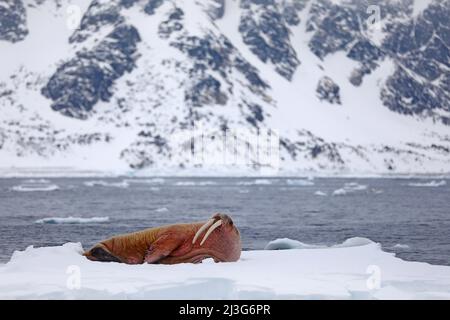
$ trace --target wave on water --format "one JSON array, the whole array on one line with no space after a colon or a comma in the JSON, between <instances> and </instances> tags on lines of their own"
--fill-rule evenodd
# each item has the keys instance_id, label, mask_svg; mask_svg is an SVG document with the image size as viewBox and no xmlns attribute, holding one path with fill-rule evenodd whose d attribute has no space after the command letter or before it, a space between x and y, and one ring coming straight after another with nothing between
<instances>
[{"instance_id":1,"label":"wave on water","mask_svg":"<svg viewBox=\"0 0 450 320\"><path fill-rule=\"evenodd\" d=\"M164 212L168 212L169 210L165 207L160 207L162 208L158 208L153 211L160 213Z\"/></svg>"},{"instance_id":2,"label":"wave on water","mask_svg":"<svg viewBox=\"0 0 450 320\"><path fill-rule=\"evenodd\" d=\"M398 243L388 249L393 249L406 250L410 249L410 246L405 244L400 244Z\"/></svg>"},{"instance_id":3,"label":"wave on water","mask_svg":"<svg viewBox=\"0 0 450 320\"><path fill-rule=\"evenodd\" d=\"M59 190L59 186L54 184L44 185L46 184L25 184L21 185L18 185L11 188L11 190L18 192L39 192L52 191Z\"/></svg>"},{"instance_id":4,"label":"wave on water","mask_svg":"<svg viewBox=\"0 0 450 320\"><path fill-rule=\"evenodd\" d=\"M327 193L319 190L315 192L314 195L319 196L327 196Z\"/></svg>"},{"instance_id":5,"label":"wave on water","mask_svg":"<svg viewBox=\"0 0 450 320\"><path fill-rule=\"evenodd\" d=\"M80 224L99 223L109 222L109 217L93 217L89 218L75 217L70 216L68 217L53 217L43 218L35 221L35 223L40 224Z\"/></svg>"},{"instance_id":6,"label":"wave on water","mask_svg":"<svg viewBox=\"0 0 450 320\"><path fill-rule=\"evenodd\" d=\"M124 180L119 182L109 182L101 180L98 180L94 181L85 181L84 184L85 186L92 187L98 186L105 187L125 188L127 188L129 187L129 183L128 182Z\"/></svg>"},{"instance_id":7,"label":"wave on water","mask_svg":"<svg viewBox=\"0 0 450 320\"><path fill-rule=\"evenodd\" d=\"M432 180L433 181L425 182L421 182L409 183L408 186L419 187L438 187L447 185L445 180L438 181Z\"/></svg>"}]
</instances>

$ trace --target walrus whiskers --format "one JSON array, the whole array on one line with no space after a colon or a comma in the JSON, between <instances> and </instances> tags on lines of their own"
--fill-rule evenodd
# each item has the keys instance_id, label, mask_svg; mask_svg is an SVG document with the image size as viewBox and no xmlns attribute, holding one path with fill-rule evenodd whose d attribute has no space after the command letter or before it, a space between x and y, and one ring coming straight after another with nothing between
<instances>
[{"instance_id":1,"label":"walrus whiskers","mask_svg":"<svg viewBox=\"0 0 450 320\"><path fill-rule=\"evenodd\" d=\"M222 224L222 220L219 220L213 224L208 230L201 242L200 245L201 247L203 244L212 232Z\"/></svg>"},{"instance_id":2,"label":"walrus whiskers","mask_svg":"<svg viewBox=\"0 0 450 320\"><path fill-rule=\"evenodd\" d=\"M192 244L196 244L195 243L202 232L206 230L208 228L213 224L215 220L213 219L209 219L204 225L200 227L198 231L196 233L192 241Z\"/></svg>"}]
</instances>

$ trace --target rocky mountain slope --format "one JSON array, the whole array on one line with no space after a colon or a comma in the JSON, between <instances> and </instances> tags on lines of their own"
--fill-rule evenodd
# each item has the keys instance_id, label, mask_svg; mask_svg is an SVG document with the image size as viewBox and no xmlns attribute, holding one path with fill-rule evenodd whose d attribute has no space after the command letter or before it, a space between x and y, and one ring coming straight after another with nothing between
<instances>
[{"instance_id":1,"label":"rocky mountain slope","mask_svg":"<svg viewBox=\"0 0 450 320\"><path fill-rule=\"evenodd\" d=\"M448 173L450 169L450 0L199 0L193 1L171 0L9 0L0 4L0 168L62 167L124 173L136 169L149 173L206 172L217 174L221 172L251 173L268 167L280 174L298 174L315 172L338 173ZM245 137L266 133L279 139L279 162L268 161L254 143L249 144ZM224 163L224 153L233 155L234 161ZM372 21L374 12L380 20ZM201 149L201 157L193 153Z\"/></svg>"}]
</instances>

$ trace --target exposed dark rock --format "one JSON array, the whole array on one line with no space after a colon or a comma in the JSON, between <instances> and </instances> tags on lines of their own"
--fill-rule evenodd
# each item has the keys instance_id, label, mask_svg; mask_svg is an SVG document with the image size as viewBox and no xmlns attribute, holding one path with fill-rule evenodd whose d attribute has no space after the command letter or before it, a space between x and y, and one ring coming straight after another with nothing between
<instances>
[{"instance_id":1,"label":"exposed dark rock","mask_svg":"<svg viewBox=\"0 0 450 320\"><path fill-rule=\"evenodd\" d=\"M14 43L23 40L27 36L28 32L27 25L27 20L26 11L22 0L8 0L0 2L0 40L5 40Z\"/></svg>"},{"instance_id":2,"label":"exposed dark rock","mask_svg":"<svg viewBox=\"0 0 450 320\"><path fill-rule=\"evenodd\" d=\"M274 65L276 71L290 81L297 67L300 63L295 52L290 43L290 32L287 25L295 23L294 18L288 17L290 23L286 22L283 11L274 0L241 0L241 7L242 12L239 27L244 42L259 59L265 63L270 63Z\"/></svg>"},{"instance_id":3,"label":"exposed dark rock","mask_svg":"<svg viewBox=\"0 0 450 320\"><path fill-rule=\"evenodd\" d=\"M163 4L164 0L148 0L146 6L145 4L144 10L147 14L152 15L154 14L156 9L157 9Z\"/></svg>"},{"instance_id":4,"label":"exposed dark rock","mask_svg":"<svg viewBox=\"0 0 450 320\"><path fill-rule=\"evenodd\" d=\"M316 90L317 96L318 96L320 100L325 100L332 104L341 104L340 93L340 89L338 85L330 78L326 76L320 79L317 86Z\"/></svg>"},{"instance_id":5,"label":"exposed dark rock","mask_svg":"<svg viewBox=\"0 0 450 320\"><path fill-rule=\"evenodd\" d=\"M52 109L60 112L65 115L81 119L86 118L93 107L99 100L108 101L113 94L112 89L115 80L122 76L126 72L130 72L134 67L137 58L136 54L137 44L140 40L140 36L134 27L127 25L120 25L112 32L98 45L91 50L80 51L73 59L61 65L42 90L42 93L48 98L53 100Z\"/></svg>"}]
</instances>

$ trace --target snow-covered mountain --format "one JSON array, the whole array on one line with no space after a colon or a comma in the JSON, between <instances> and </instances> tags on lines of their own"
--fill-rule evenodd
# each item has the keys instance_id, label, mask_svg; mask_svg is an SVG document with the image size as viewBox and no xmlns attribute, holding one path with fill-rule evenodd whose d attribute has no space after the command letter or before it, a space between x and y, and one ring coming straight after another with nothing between
<instances>
[{"instance_id":1,"label":"snow-covered mountain","mask_svg":"<svg viewBox=\"0 0 450 320\"><path fill-rule=\"evenodd\" d=\"M241 133L272 132L280 137L280 174L323 172L358 174L371 173L450 173L450 0L81 0L3 0L0 6L0 168L63 168L124 172L136 169L149 173L241 172L250 173L264 165L255 150L245 154L239 149L236 156L249 160L250 166L223 166L220 161L224 146L221 134L230 131L238 143L248 145ZM199 139L189 134L195 128L205 132L202 162L192 158L192 151Z\"/></svg>"}]
</instances>

